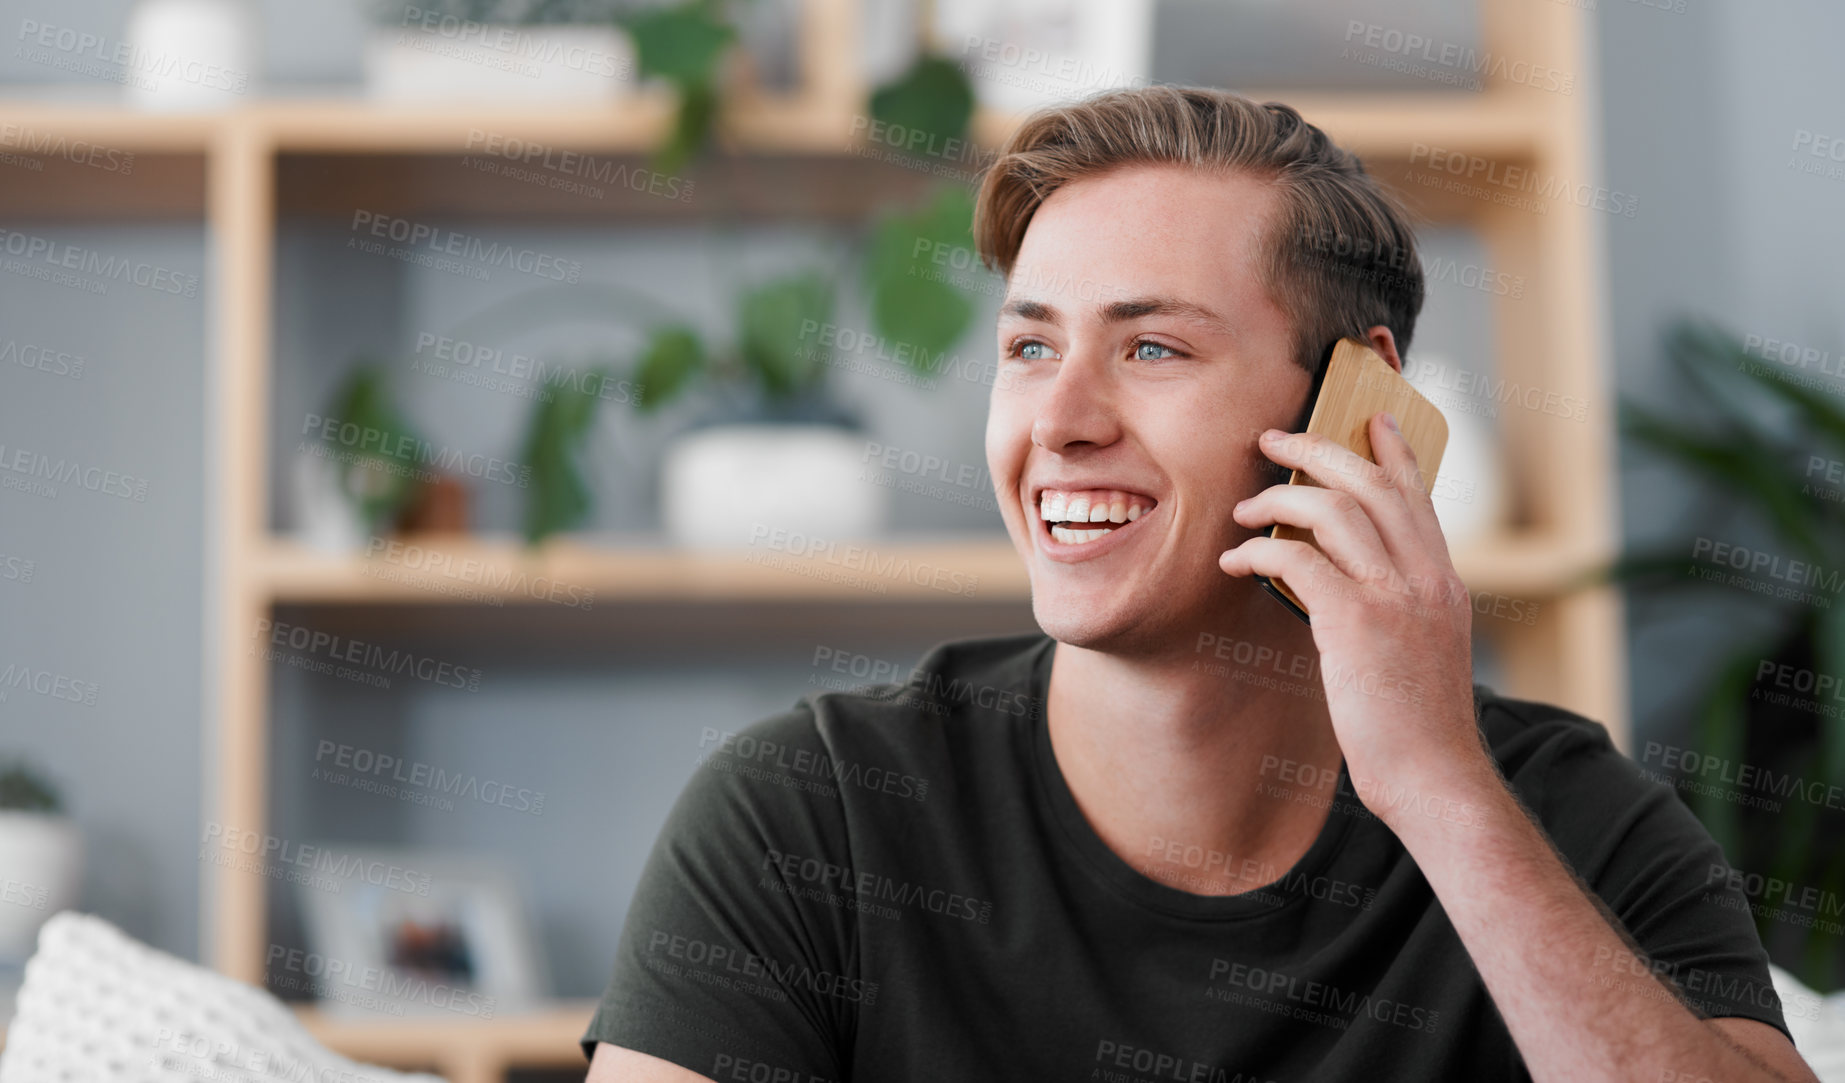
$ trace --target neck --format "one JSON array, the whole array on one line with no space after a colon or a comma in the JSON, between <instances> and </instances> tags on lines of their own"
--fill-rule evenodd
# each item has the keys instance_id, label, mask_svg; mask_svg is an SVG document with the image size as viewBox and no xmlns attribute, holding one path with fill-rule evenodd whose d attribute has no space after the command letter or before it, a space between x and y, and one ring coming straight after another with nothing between
<instances>
[{"instance_id":1,"label":"neck","mask_svg":"<svg viewBox=\"0 0 1845 1083\"><path fill-rule=\"evenodd\" d=\"M1169 646L1127 655L1057 643L1048 690L1048 727L1059 770L1088 821L1111 850L1146 876L1171 886L1204 895L1240 894L1279 879L1307 851L1325 823L1341 758L1321 691L1318 654L1308 627L1259 595L1233 620L1171 640Z\"/></svg>"}]
</instances>

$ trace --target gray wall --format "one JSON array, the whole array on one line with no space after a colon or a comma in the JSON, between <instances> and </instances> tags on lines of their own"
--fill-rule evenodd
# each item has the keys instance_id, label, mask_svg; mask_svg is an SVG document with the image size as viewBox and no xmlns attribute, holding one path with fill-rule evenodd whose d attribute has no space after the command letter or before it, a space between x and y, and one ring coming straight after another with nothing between
<instances>
[{"instance_id":1,"label":"gray wall","mask_svg":"<svg viewBox=\"0 0 1845 1083\"><path fill-rule=\"evenodd\" d=\"M58 784L87 834L85 904L156 944L189 955L196 951L199 899L196 848L201 812L201 620L204 454L201 436L205 283L192 299L114 281L99 295L0 271L0 439L9 468L22 451L58 470L99 468L146 480L144 501L87 489L80 481L50 482L51 497L0 486L0 553L33 562L31 579L0 579L0 672L14 665L95 684L94 704L72 702L12 684L0 698L0 756L23 751ZM9 221L0 227L191 275L204 273L202 230L194 226L120 226L105 228ZM15 360L28 345L83 357L80 380L21 366ZM0 481L25 480L8 468Z\"/></svg>"},{"instance_id":2,"label":"gray wall","mask_svg":"<svg viewBox=\"0 0 1845 1083\"><path fill-rule=\"evenodd\" d=\"M1796 129L1845 135L1845 73L1827 58L1845 30L1845 10L1834 4L1689 3L1678 13L1622 0L1602 0L1600 73L1605 87L1604 147L1607 184L1642 196L1635 219L1611 219L1607 234L1610 323L1619 392L1657 409L1673 409L1690 399L1658 346L1661 327L1675 316L1693 314L1715 318L1736 334L1795 341L1838 355L1845 342L1845 312L1838 301L1845 288L1845 182L1789 169ZM1663 739L1688 732L1699 687L1684 680L1761 630L1759 604L1709 589L1677 601L1636 597L1630 606L1631 696L1638 739ZM1628 450L1622 458L1623 530L1634 547L1681 538L1694 526L1692 494L1679 475ZM1745 544L1749 534L1725 534Z\"/></svg>"}]
</instances>

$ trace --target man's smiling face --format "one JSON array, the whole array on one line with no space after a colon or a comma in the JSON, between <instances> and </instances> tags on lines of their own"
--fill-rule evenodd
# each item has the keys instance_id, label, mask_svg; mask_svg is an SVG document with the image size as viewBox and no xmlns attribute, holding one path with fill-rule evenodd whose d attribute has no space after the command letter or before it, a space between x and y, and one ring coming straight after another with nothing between
<instances>
[{"instance_id":1,"label":"man's smiling face","mask_svg":"<svg viewBox=\"0 0 1845 1083\"><path fill-rule=\"evenodd\" d=\"M1292 428L1311 387L1311 376L1294 363L1290 321L1259 282L1261 244L1280 203L1270 184L1239 173L1213 175L1176 166L1130 166L1071 183L1055 191L1034 214L1021 245L997 327L1000 372L990 404L985 450L1007 529L1029 568L1036 619L1058 641L1099 649L1159 644L1231 611L1257 587L1220 571L1216 558L1252 533L1231 520L1235 504L1274 483L1254 442L1265 427ZM1044 511L1072 526L1051 526Z\"/></svg>"}]
</instances>

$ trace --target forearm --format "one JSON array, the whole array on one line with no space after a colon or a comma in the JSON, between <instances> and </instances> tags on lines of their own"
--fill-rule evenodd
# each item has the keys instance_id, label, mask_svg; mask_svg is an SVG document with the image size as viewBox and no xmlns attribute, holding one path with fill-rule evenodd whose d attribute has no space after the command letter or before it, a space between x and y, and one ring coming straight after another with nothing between
<instances>
[{"instance_id":1,"label":"forearm","mask_svg":"<svg viewBox=\"0 0 1845 1083\"><path fill-rule=\"evenodd\" d=\"M1391 816L1389 823L1418 864L1459 935L1535 1080L1653 1081L1702 1077L1723 1081L1785 1080L1722 1036L1685 1006L1612 924L1515 799L1488 761L1427 782L1430 792L1480 810L1465 824L1410 814Z\"/></svg>"}]
</instances>

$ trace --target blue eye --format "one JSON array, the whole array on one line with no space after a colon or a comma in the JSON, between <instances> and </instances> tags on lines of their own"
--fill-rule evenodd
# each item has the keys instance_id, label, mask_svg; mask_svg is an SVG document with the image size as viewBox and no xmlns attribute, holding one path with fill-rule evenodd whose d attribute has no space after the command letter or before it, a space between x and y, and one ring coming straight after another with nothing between
<instances>
[{"instance_id":1,"label":"blue eye","mask_svg":"<svg viewBox=\"0 0 1845 1083\"><path fill-rule=\"evenodd\" d=\"M1014 345L1013 354L1023 359L1032 360L1045 359L1050 356L1048 344L1033 340L1025 340ZM1041 350L1045 353L1026 353L1032 350Z\"/></svg>"},{"instance_id":2,"label":"blue eye","mask_svg":"<svg viewBox=\"0 0 1845 1083\"><path fill-rule=\"evenodd\" d=\"M1168 357L1179 356L1178 352L1170 347L1148 340L1139 340L1135 345L1135 356L1137 360L1148 361L1164 360ZM1164 351L1164 355L1156 356L1150 356L1145 353L1149 349L1153 350Z\"/></svg>"}]
</instances>

